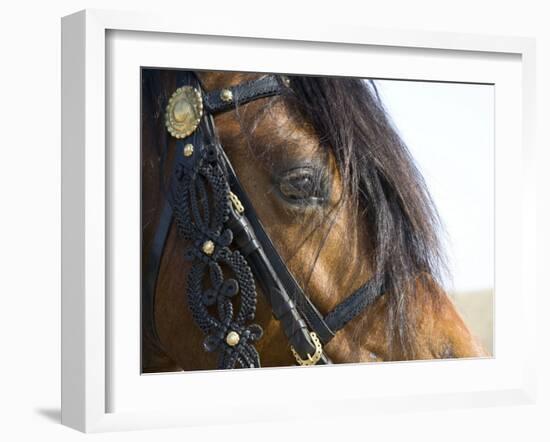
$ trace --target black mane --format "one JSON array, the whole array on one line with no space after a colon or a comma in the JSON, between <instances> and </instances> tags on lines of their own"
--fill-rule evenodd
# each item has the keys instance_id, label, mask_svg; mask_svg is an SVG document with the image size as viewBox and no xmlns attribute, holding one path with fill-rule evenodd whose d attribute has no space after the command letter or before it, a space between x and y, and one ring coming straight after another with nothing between
<instances>
[{"instance_id":1,"label":"black mane","mask_svg":"<svg viewBox=\"0 0 550 442\"><path fill-rule=\"evenodd\" d=\"M412 156L392 125L382 105L374 85L361 79L291 76L292 94L305 118L312 122L323 145L331 146L346 185L359 213L365 218L370 242L369 249L373 251L372 264L379 285L384 285L389 306L388 329L392 343L399 344L406 354L414 356L411 312L408 307L417 283L439 286L445 263L438 235L441 224L436 210L425 183L414 162Z\"/></svg>"}]
</instances>

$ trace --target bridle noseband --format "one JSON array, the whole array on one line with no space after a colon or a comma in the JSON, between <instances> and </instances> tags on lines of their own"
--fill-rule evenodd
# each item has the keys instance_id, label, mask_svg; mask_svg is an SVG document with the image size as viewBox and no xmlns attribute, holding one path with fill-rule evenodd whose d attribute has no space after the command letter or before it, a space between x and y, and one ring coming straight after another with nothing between
<instances>
[{"instance_id":1,"label":"bridle noseband","mask_svg":"<svg viewBox=\"0 0 550 442\"><path fill-rule=\"evenodd\" d=\"M167 129L178 140L166 200L153 241L143 285L142 325L149 329L159 343L154 322L155 292L161 260L170 228L175 223L178 233L190 243L185 255L192 262L187 281L188 304L195 322L205 334L204 349L219 354L218 368L260 367L260 357L253 344L262 336L262 328L254 322L257 298L256 281L260 284L275 318L279 321L299 365L318 365L331 363L323 348L337 332L375 300L381 294L379 281L370 281L348 297L324 317L311 302L290 272L269 238L221 145L215 129L213 116L261 98L279 95L291 88L287 77L271 75L222 90L204 93L195 72L177 71L177 90L169 101L165 118Z\"/></svg>"}]
</instances>

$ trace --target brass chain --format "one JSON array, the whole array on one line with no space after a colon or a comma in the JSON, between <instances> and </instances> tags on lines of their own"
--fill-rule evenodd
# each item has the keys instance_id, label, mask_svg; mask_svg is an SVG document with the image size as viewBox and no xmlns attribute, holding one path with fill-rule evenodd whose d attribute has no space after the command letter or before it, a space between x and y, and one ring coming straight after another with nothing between
<instances>
[{"instance_id":1,"label":"brass chain","mask_svg":"<svg viewBox=\"0 0 550 442\"><path fill-rule=\"evenodd\" d=\"M229 198L231 201L237 213L241 214L243 213L245 209L240 200L231 190L229 193Z\"/></svg>"}]
</instances>

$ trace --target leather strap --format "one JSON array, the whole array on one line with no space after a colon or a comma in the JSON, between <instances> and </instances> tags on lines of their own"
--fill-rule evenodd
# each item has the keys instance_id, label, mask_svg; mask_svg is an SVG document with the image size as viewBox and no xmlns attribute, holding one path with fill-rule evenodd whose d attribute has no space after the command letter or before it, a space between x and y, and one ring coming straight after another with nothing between
<instances>
[{"instance_id":1,"label":"leather strap","mask_svg":"<svg viewBox=\"0 0 550 442\"><path fill-rule=\"evenodd\" d=\"M169 231L172 224L172 210L170 205L167 201L163 207L149 256L142 288L142 328L149 336L151 343L162 349L155 325L154 316L155 318L155 292L160 269L160 265Z\"/></svg>"},{"instance_id":2,"label":"leather strap","mask_svg":"<svg viewBox=\"0 0 550 442\"><path fill-rule=\"evenodd\" d=\"M233 191L239 198L245 209L245 212L254 232L255 236L262 246L266 256L266 260L270 265L285 289L284 290L302 314L307 323L310 327L319 337L322 343L326 344L334 337L334 333L325 322L323 317L311 301L304 293L297 282L284 263L264 228L256 213L254 208L236 175L224 151L224 157L226 162L227 172L230 179L230 185Z\"/></svg>"},{"instance_id":3,"label":"leather strap","mask_svg":"<svg viewBox=\"0 0 550 442\"><path fill-rule=\"evenodd\" d=\"M213 116L209 114L205 119L206 138L216 145L219 154L223 160L223 165L230 188L239 198L244 208L244 214L237 214L232 205L228 227L233 231L234 241L237 245L239 250L243 250L257 280L261 285L274 314L275 318L279 320L290 344L304 360L315 353L316 347L310 335L308 327L296 305L293 296L281 279L277 269L272 266L275 256L283 263L274 248L258 218L249 199L243 189L230 162L223 149L215 132ZM328 357L322 353L317 365L330 363ZM265 245L272 247L273 251L264 248Z\"/></svg>"},{"instance_id":4,"label":"leather strap","mask_svg":"<svg viewBox=\"0 0 550 442\"><path fill-rule=\"evenodd\" d=\"M272 75L267 76L254 80L231 87L219 90L213 91L204 95L204 100L205 108L207 113L214 114L233 109L238 105L242 105L261 98L277 95L282 91L283 86L279 77ZM229 100L224 100L223 95L229 93L232 98Z\"/></svg>"},{"instance_id":5,"label":"leather strap","mask_svg":"<svg viewBox=\"0 0 550 442\"><path fill-rule=\"evenodd\" d=\"M324 321L328 327L336 333L344 327L348 323L355 318L369 306L373 304L384 292L384 286L374 277L350 295L325 316Z\"/></svg>"}]
</instances>

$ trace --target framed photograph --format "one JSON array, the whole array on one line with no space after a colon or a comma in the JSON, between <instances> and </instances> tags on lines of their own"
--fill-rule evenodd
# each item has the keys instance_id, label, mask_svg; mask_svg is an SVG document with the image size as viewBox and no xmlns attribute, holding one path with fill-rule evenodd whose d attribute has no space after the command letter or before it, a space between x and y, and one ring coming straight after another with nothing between
<instances>
[{"instance_id":1,"label":"framed photograph","mask_svg":"<svg viewBox=\"0 0 550 442\"><path fill-rule=\"evenodd\" d=\"M529 39L331 27L329 35L314 28L237 27L218 22L182 25L169 17L87 10L63 18L62 352L62 423L85 432L262 420L322 416L329 407L331 415L363 414L378 410L481 406L532 402L534 378L530 358L534 329L534 223L533 180L534 43Z\"/></svg>"}]
</instances>

